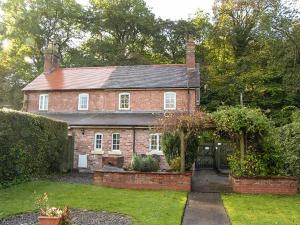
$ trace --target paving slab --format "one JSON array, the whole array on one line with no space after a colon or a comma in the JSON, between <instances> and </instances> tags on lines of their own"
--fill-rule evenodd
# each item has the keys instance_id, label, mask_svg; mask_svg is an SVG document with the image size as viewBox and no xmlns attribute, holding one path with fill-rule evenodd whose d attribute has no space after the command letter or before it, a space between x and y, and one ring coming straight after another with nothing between
<instances>
[{"instance_id":1,"label":"paving slab","mask_svg":"<svg viewBox=\"0 0 300 225\"><path fill-rule=\"evenodd\" d=\"M222 202L220 193L209 193L191 192L188 197L188 202L185 211L183 219L182 225L230 225L230 221L225 210Z\"/></svg>"}]
</instances>

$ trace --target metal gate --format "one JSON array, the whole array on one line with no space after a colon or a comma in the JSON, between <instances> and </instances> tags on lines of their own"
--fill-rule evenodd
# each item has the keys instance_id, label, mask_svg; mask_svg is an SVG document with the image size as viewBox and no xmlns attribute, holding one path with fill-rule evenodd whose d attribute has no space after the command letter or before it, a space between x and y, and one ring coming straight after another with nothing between
<instances>
[{"instance_id":1,"label":"metal gate","mask_svg":"<svg viewBox=\"0 0 300 225\"><path fill-rule=\"evenodd\" d=\"M198 149L198 156L196 161L195 162L195 170L206 169L213 169L224 170L228 169L228 163L227 159L228 155L232 153L233 151L232 147L229 145L225 143L205 143L207 144L200 145Z\"/></svg>"},{"instance_id":2,"label":"metal gate","mask_svg":"<svg viewBox=\"0 0 300 225\"><path fill-rule=\"evenodd\" d=\"M197 170L202 168L203 169L210 169L215 168L215 148L214 144L210 143L211 144L207 144L199 146L198 151L198 155L197 159L195 163L195 169Z\"/></svg>"}]
</instances>

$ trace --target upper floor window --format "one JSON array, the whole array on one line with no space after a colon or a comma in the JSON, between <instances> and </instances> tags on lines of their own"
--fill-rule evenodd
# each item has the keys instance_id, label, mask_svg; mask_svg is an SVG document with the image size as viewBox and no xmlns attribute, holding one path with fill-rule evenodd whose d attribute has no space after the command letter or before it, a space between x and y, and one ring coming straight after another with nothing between
<instances>
[{"instance_id":1,"label":"upper floor window","mask_svg":"<svg viewBox=\"0 0 300 225\"><path fill-rule=\"evenodd\" d=\"M119 110L129 110L130 108L130 94L128 93L120 93L119 96Z\"/></svg>"},{"instance_id":2,"label":"upper floor window","mask_svg":"<svg viewBox=\"0 0 300 225\"><path fill-rule=\"evenodd\" d=\"M175 110L176 108L176 93L174 92L165 92L164 95L164 109L167 110Z\"/></svg>"},{"instance_id":3,"label":"upper floor window","mask_svg":"<svg viewBox=\"0 0 300 225\"><path fill-rule=\"evenodd\" d=\"M120 134L118 133L113 133L112 136L112 149L113 151L117 151L120 150Z\"/></svg>"},{"instance_id":4,"label":"upper floor window","mask_svg":"<svg viewBox=\"0 0 300 225\"><path fill-rule=\"evenodd\" d=\"M101 133L97 133L95 134L94 145L94 150L96 151L100 151L102 150L102 146L103 136Z\"/></svg>"},{"instance_id":5,"label":"upper floor window","mask_svg":"<svg viewBox=\"0 0 300 225\"><path fill-rule=\"evenodd\" d=\"M48 110L48 94L41 94L39 97L39 110Z\"/></svg>"},{"instance_id":6,"label":"upper floor window","mask_svg":"<svg viewBox=\"0 0 300 225\"><path fill-rule=\"evenodd\" d=\"M89 98L89 94L83 93L81 94L79 94L78 101L78 110L88 110Z\"/></svg>"},{"instance_id":7,"label":"upper floor window","mask_svg":"<svg viewBox=\"0 0 300 225\"><path fill-rule=\"evenodd\" d=\"M152 151L161 151L161 135L157 133L158 134L150 134L150 141L149 150Z\"/></svg>"}]
</instances>

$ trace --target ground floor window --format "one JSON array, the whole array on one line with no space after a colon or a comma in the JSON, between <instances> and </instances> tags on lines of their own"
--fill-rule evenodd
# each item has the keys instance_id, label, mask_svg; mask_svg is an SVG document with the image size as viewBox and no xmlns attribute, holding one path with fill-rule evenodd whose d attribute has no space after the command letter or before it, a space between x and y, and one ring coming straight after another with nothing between
<instances>
[{"instance_id":1,"label":"ground floor window","mask_svg":"<svg viewBox=\"0 0 300 225\"><path fill-rule=\"evenodd\" d=\"M101 133L97 133L95 134L94 145L94 149L95 151L99 151L102 150L102 145L103 135Z\"/></svg>"},{"instance_id":2,"label":"ground floor window","mask_svg":"<svg viewBox=\"0 0 300 225\"><path fill-rule=\"evenodd\" d=\"M113 133L112 136L112 150L120 150L120 134L118 133Z\"/></svg>"},{"instance_id":3,"label":"ground floor window","mask_svg":"<svg viewBox=\"0 0 300 225\"><path fill-rule=\"evenodd\" d=\"M157 133L155 134L150 134L150 151L161 151L161 135Z\"/></svg>"}]
</instances>

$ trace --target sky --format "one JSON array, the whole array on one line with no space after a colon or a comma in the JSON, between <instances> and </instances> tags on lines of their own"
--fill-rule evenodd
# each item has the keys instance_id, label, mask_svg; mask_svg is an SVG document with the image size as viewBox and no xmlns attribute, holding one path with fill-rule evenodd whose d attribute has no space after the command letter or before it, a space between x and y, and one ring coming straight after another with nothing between
<instances>
[{"instance_id":1,"label":"sky","mask_svg":"<svg viewBox=\"0 0 300 225\"><path fill-rule=\"evenodd\" d=\"M214 0L145 0L146 4L151 8L153 12L157 17L161 17L163 19L173 19L171 20L187 19L193 16L197 10L198 9L200 9L206 12L211 13L212 10L211 10ZM87 5L88 0L75 0L79 3L83 5Z\"/></svg>"},{"instance_id":2,"label":"sky","mask_svg":"<svg viewBox=\"0 0 300 225\"><path fill-rule=\"evenodd\" d=\"M145 0L147 4L152 10L155 14L155 15L164 19L170 19L174 20L183 19L188 19L188 18L193 16L197 10L198 9L200 9L206 12L211 13L212 11L212 7L214 0Z\"/></svg>"}]
</instances>

